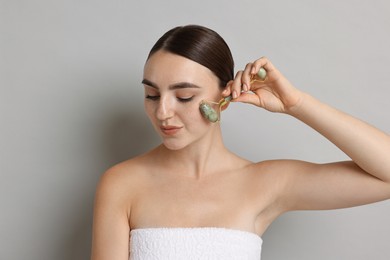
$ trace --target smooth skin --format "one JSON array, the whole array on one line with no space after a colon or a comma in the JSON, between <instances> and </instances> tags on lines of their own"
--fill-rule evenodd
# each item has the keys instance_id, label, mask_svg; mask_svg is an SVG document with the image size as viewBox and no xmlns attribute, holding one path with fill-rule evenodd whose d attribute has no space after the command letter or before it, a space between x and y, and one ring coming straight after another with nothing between
<instances>
[{"instance_id":1,"label":"smooth skin","mask_svg":"<svg viewBox=\"0 0 390 260\"><path fill-rule=\"evenodd\" d=\"M261 236L276 217L289 210L310 210L344 208L390 199L390 137L372 126L324 104L307 94L297 89L277 70L266 57L247 64L244 70L238 72L234 80L228 83L224 91L219 90L217 77L208 69L199 64L180 56L159 50L146 62L144 70L145 110L153 125L162 139L162 144L151 151L113 166L103 175L97 189L95 202L92 255L92 260L124 260L129 258L129 238L131 229L157 227L222 227L252 232ZM201 116L198 106L201 100L218 100L231 94L235 98L231 101L251 104L272 112L284 113L294 117L316 130L338 147L352 159L352 161L317 164L294 160L277 160L254 163L239 157L225 148L223 143L220 125L209 122ZM249 84L251 75L257 73L262 66L267 70L266 82Z\"/></svg>"}]
</instances>

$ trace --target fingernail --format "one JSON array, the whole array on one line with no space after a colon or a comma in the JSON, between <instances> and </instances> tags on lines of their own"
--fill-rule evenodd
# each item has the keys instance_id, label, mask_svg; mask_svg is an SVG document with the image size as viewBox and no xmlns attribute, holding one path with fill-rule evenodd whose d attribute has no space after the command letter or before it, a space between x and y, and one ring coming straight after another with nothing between
<instances>
[{"instance_id":1,"label":"fingernail","mask_svg":"<svg viewBox=\"0 0 390 260\"><path fill-rule=\"evenodd\" d=\"M233 90L233 91L232 95L233 99L237 98L237 94L236 90Z\"/></svg>"},{"instance_id":2,"label":"fingernail","mask_svg":"<svg viewBox=\"0 0 390 260\"><path fill-rule=\"evenodd\" d=\"M248 91L250 89L248 87L244 82L243 87L244 91Z\"/></svg>"}]
</instances>

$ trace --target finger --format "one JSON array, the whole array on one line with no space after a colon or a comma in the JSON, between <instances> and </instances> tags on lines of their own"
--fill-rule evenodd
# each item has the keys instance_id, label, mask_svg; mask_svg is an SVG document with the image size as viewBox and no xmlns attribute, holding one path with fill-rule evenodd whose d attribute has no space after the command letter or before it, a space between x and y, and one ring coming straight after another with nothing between
<instances>
[{"instance_id":1,"label":"finger","mask_svg":"<svg viewBox=\"0 0 390 260\"><path fill-rule=\"evenodd\" d=\"M248 91L250 90L251 72L253 64L252 63L248 63L245 68L242 75L242 86L244 91Z\"/></svg>"},{"instance_id":2,"label":"finger","mask_svg":"<svg viewBox=\"0 0 390 260\"><path fill-rule=\"evenodd\" d=\"M242 77L243 71L238 71L236 74L235 78L231 86L232 94L233 99L234 99L240 96L242 88Z\"/></svg>"},{"instance_id":3,"label":"finger","mask_svg":"<svg viewBox=\"0 0 390 260\"><path fill-rule=\"evenodd\" d=\"M253 64L251 72L252 76L253 75L257 74L261 67L262 67L269 73L275 70L275 68L271 62L270 62L268 58L264 57L259 58L261 59L256 60Z\"/></svg>"}]
</instances>

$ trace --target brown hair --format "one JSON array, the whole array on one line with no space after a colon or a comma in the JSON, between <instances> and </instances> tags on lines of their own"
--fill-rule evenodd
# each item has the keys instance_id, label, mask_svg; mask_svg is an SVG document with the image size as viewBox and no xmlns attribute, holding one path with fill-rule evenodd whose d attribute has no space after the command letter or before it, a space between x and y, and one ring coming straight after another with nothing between
<instances>
[{"instance_id":1,"label":"brown hair","mask_svg":"<svg viewBox=\"0 0 390 260\"><path fill-rule=\"evenodd\" d=\"M219 79L220 87L224 88L228 81L232 80L234 76L234 61L230 49L222 37L214 31L205 27L197 25L189 25L176 27L166 32L155 44L152 48L148 56L148 60L157 50L163 50L182 56L198 63L210 69Z\"/></svg>"}]
</instances>

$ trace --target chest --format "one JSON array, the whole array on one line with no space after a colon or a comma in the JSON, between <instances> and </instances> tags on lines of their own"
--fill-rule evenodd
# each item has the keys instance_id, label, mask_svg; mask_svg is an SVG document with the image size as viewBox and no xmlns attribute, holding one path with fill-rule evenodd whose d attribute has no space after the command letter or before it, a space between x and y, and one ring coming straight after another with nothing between
<instances>
[{"instance_id":1,"label":"chest","mask_svg":"<svg viewBox=\"0 0 390 260\"><path fill-rule=\"evenodd\" d=\"M266 197L261 195L256 187L251 184L251 179L246 176L232 175L224 178L211 178L203 181L175 178L157 178L141 187L137 195L132 203L130 224L131 228L150 227L196 227L201 226L228 227L246 230L253 230L255 221L261 209L268 203Z\"/></svg>"}]
</instances>

